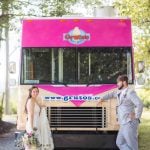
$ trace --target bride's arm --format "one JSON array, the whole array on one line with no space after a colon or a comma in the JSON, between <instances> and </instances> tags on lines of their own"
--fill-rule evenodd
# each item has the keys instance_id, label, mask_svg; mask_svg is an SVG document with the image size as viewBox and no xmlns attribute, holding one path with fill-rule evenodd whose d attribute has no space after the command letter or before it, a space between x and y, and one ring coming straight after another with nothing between
<instances>
[{"instance_id":1,"label":"bride's arm","mask_svg":"<svg viewBox=\"0 0 150 150\"><path fill-rule=\"evenodd\" d=\"M29 100L27 104L27 110L28 116L28 120L30 124L30 126L32 129L33 131L33 126L34 112L34 108L33 104L31 100Z\"/></svg>"}]
</instances>

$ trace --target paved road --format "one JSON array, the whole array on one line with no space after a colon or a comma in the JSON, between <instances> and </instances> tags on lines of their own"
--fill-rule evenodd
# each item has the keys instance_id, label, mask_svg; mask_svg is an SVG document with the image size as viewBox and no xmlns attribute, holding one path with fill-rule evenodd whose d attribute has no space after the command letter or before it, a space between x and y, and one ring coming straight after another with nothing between
<instances>
[{"instance_id":1,"label":"paved road","mask_svg":"<svg viewBox=\"0 0 150 150\"><path fill-rule=\"evenodd\" d=\"M15 135L16 134L14 134L16 129L14 127L10 132L2 135L0 135L0 150L17 150L14 145ZM6 121L11 123L16 124L16 115L8 115L10 116L5 116L3 117L3 121Z\"/></svg>"},{"instance_id":2,"label":"paved road","mask_svg":"<svg viewBox=\"0 0 150 150\"><path fill-rule=\"evenodd\" d=\"M14 145L14 141L15 137L14 134L14 130L12 130L12 131L6 134L0 135L0 150L17 150Z\"/></svg>"}]
</instances>

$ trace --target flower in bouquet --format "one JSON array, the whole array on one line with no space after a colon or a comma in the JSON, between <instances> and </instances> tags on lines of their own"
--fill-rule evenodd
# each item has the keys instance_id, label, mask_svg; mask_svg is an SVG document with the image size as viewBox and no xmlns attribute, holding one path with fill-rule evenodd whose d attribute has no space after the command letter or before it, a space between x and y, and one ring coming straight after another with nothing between
<instances>
[{"instance_id":1,"label":"flower in bouquet","mask_svg":"<svg viewBox=\"0 0 150 150\"><path fill-rule=\"evenodd\" d=\"M29 133L26 132L22 138L24 145L25 146L29 145L28 146L40 147L40 143L38 139L38 133L36 129L34 129L33 132Z\"/></svg>"}]
</instances>

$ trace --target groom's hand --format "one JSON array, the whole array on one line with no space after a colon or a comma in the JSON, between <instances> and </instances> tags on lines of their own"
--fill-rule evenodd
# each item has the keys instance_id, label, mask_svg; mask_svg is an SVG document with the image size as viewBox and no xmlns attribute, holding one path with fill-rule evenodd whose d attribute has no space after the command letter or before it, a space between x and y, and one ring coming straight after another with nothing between
<instances>
[{"instance_id":1,"label":"groom's hand","mask_svg":"<svg viewBox=\"0 0 150 150\"><path fill-rule=\"evenodd\" d=\"M137 117L135 117L135 112L131 112L129 115L130 119L133 120Z\"/></svg>"}]
</instances>

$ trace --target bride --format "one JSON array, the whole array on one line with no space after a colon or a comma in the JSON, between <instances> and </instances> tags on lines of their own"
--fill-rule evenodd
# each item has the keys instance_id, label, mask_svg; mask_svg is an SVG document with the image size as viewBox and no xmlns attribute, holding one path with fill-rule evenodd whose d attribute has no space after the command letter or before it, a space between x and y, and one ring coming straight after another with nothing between
<instances>
[{"instance_id":1,"label":"bride","mask_svg":"<svg viewBox=\"0 0 150 150\"><path fill-rule=\"evenodd\" d=\"M29 95L26 102L25 109L25 110L27 114L26 131L27 133L32 134L35 128L38 135L38 142L39 140L41 146L40 150L53 150L54 148L53 140L52 137L48 121L46 115L45 105L40 103L37 99L38 93L39 95L39 91L38 87L34 86L29 89Z\"/></svg>"}]
</instances>

